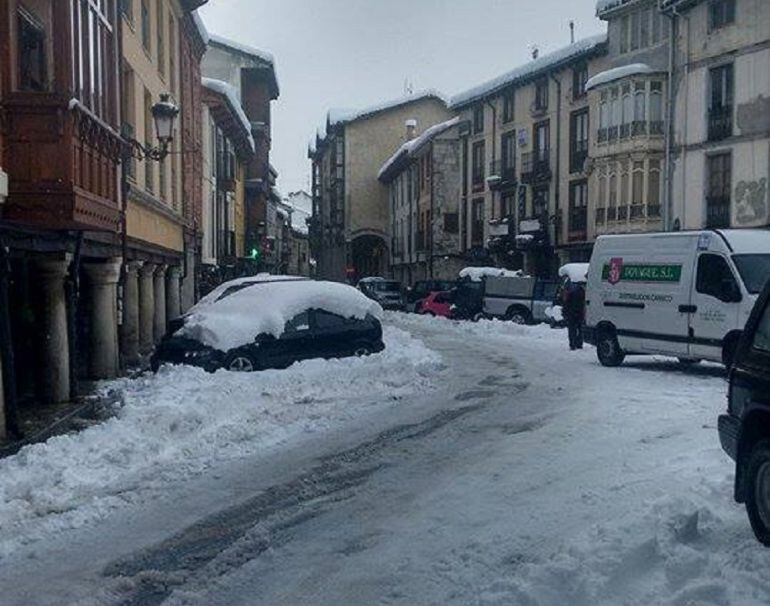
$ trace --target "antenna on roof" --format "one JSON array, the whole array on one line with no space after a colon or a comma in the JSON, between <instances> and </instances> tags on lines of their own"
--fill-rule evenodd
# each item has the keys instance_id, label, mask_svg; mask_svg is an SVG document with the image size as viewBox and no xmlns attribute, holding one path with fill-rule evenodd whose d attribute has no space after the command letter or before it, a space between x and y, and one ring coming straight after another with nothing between
<instances>
[{"instance_id":1,"label":"antenna on roof","mask_svg":"<svg viewBox=\"0 0 770 606\"><path fill-rule=\"evenodd\" d=\"M539 56L539 46L535 44L531 44L533 45L529 45L529 47L531 54L533 60L536 60Z\"/></svg>"},{"instance_id":2,"label":"antenna on roof","mask_svg":"<svg viewBox=\"0 0 770 606\"><path fill-rule=\"evenodd\" d=\"M575 43L575 24L574 20L570 20L569 24L570 30L570 43L573 44Z\"/></svg>"}]
</instances>

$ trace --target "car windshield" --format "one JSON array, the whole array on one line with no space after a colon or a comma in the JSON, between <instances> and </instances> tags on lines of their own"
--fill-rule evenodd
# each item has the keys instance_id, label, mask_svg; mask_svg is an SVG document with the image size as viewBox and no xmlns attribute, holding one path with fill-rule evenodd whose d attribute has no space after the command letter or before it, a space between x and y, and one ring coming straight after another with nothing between
<instances>
[{"instance_id":1,"label":"car windshield","mask_svg":"<svg viewBox=\"0 0 770 606\"><path fill-rule=\"evenodd\" d=\"M770 254L747 254L745 255L734 255L733 259L750 294L759 294L770 279Z\"/></svg>"},{"instance_id":2,"label":"car windshield","mask_svg":"<svg viewBox=\"0 0 770 606\"><path fill-rule=\"evenodd\" d=\"M379 292L385 292L390 293L394 292L398 293L401 289L400 283L393 281L378 281L370 284L370 288L374 291Z\"/></svg>"}]
</instances>

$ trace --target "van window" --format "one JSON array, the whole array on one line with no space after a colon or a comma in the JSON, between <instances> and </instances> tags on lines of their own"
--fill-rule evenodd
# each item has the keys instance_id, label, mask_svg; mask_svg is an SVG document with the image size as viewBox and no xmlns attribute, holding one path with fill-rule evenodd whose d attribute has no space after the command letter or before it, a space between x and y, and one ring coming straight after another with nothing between
<instances>
[{"instance_id":1,"label":"van window","mask_svg":"<svg viewBox=\"0 0 770 606\"><path fill-rule=\"evenodd\" d=\"M704 254L699 257L698 265L696 289L698 293L711 296L724 301L725 283L728 281L732 282L736 292L739 292L737 283L727 262L722 256L710 254Z\"/></svg>"},{"instance_id":2,"label":"van window","mask_svg":"<svg viewBox=\"0 0 770 606\"><path fill-rule=\"evenodd\" d=\"M734 255L733 259L743 279L747 289L752 294L759 294L770 279L770 255L766 254L755 254L751 255Z\"/></svg>"},{"instance_id":3,"label":"van window","mask_svg":"<svg viewBox=\"0 0 770 606\"><path fill-rule=\"evenodd\" d=\"M753 345L754 349L760 350L764 352L770 352L770 305L768 305L758 326L754 339Z\"/></svg>"}]
</instances>

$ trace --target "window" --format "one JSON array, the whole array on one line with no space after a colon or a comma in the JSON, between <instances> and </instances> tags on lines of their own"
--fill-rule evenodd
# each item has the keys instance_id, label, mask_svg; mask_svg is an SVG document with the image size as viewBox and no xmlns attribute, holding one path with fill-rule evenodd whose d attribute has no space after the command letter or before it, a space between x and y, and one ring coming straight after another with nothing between
<instances>
[{"instance_id":1,"label":"window","mask_svg":"<svg viewBox=\"0 0 770 606\"><path fill-rule=\"evenodd\" d=\"M501 195L500 204L500 217L505 218L513 215L514 213L516 201L516 194L513 192L508 192Z\"/></svg>"},{"instance_id":2,"label":"window","mask_svg":"<svg viewBox=\"0 0 770 606\"><path fill-rule=\"evenodd\" d=\"M630 36L629 49L633 51L640 49L640 38L641 12L637 11L631 14L630 31Z\"/></svg>"},{"instance_id":3,"label":"window","mask_svg":"<svg viewBox=\"0 0 770 606\"><path fill-rule=\"evenodd\" d=\"M753 348L765 352L770 352L770 306L767 306L765 311L757 327L753 343Z\"/></svg>"},{"instance_id":4,"label":"window","mask_svg":"<svg viewBox=\"0 0 770 606\"><path fill-rule=\"evenodd\" d=\"M665 26L665 19L656 8L648 7L636 10L622 17L619 27L619 53L623 54L647 48L660 43L665 40L666 35Z\"/></svg>"},{"instance_id":5,"label":"window","mask_svg":"<svg viewBox=\"0 0 770 606\"><path fill-rule=\"evenodd\" d=\"M631 134L631 127L634 117L634 99L631 93L631 83L624 83L621 89L622 93L621 115L620 132L620 138L628 138Z\"/></svg>"},{"instance_id":6,"label":"window","mask_svg":"<svg viewBox=\"0 0 770 606\"><path fill-rule=\"evenodd\" d=\"M343 317L317 309L314 313L315 317L315 325L318 330L329 330L338 329L344 326L347 322Z\"/></svg>"},{"instance_id":7,"label":"window","mask_svg":"<svg viewBox=\"0 0 770 606\"><path fill-rule=\"evenodd\" d=\"M570 144L570 162L571 172L582 172L588 155L589 139L589 113L587 109L582 111L573 113L571 117Z\"/></svg>"},{"instance_id":8,"label":"window","mask_svg":"<svg viewBox=\"0 0 770 606\"><path fill-rule=\"evenodd\" d=\"M570 183L570 199L569 228L570 232L584 232L587 228L588 181L583 180Z\"/></svg>"},{"instance_id":9,"label":"window","mask_svg":"<svg viewBox=\"0 0 770 606\"><path fill-rule=\"evenodd\" d=\"M610 123L608 136L609 140L616 140L619 135L619 129L621 122L621 101L618 88L612 88L610 95L611 99L610 108L610 117L609 119Z\"/></svg>"},{"instance_id":10,"label":"window","mask_svg":"<svg viewBox=\"0 0 770 606\"><path fill-rule=\"evenodd\" d=\"M177 76L176 57L176 38L175 23L173 15L170 11L168 17L168 45L169 67L169 73L170 89L172 93L176 92L177 85L176 80Z\"/></svg>"},{"instance_id":11,"label":"window","mask_svg":"<svg viewBox=\"0 0 770 606\"><path fill-rule=\"evenodd\" d=\"M661 213L661 160L649 160L647 204L647 213L649 217L660 217Z\"/></svg>"},{"instance_id":12,"label":"window","mask_svg":"<svg viewBox=\"0 0 770 606\"><path fill-rule=\"evenodd\" d=\"M646 83L642 81L638 81L634 83L634 113L632 131L633 136L645 134L647 130L646 101Z\"/></svg>"},{"instance_id":13,"label":"window","mask_svg":"<svg viewBox=\"0 0 770 606\"><path fill-rule=\"evenodd\" d=\"M20 7L18 11L18 89L24 91L34 91L39 92L44 91L48 88L47 77L46 35L44 25L31 13Z\"/></svg>"},{"instance_id":14,"label":"window","mask_svg":"<svg viewBox=\"0 0 770 606\"><path fill-rule=\"evenodd\" d=\"M468 178L469 162L468 143L465 139L462 144L462 192L463 196L467 195L468 191Z\"/></svg>"},{"instance_id":15,"label":"window","mask_svg":"<svg viewBox=\"0 0 770 606\"><path fill-rule=\"evenodd\" d=\"M535 109L541 111L548 109L549 99L549 84L547 79L541 79L536 83L535 98Z\"/></svg>"},{"instance_id":16,"label":"window","mask_svg":"<svg viewBox=\"0 0 770 606\"><path fill-rule=\"evenodd\" d=\"M719 255L711 254L703 254L699 257L696 284L696 289L698 293L714 297L724 302L735 302L735 293L740 293L739 287L731 270L725 258Z\"/></svg>"},{"instance_id":17,"label":"window","mask_svg":"<svg viewBox=\"0 0 770 606\"><path fill-rule=\"evenodd\" d=\"M709 30L712 31L726 26L735 22L735 0L712 0L709 5Z\"/></svg>"},{"instance_id":18,"label":"window","mask_svg":"<svg viewBox=\"0 0 770 606\"><path fill-rule=\"evenodd\" d=\"M765 286L770 280L770 254L742 254L733 256L732 258L742 278L747 290L751 294L760 294Z\"/></svg>"},{"instance_id":19,"label":"window","mask_svg":"<svg viewBox=\"0 0 770 606\"><path fill-rule=\"evenodd\" d=\"M503 175L500 175L506 180L510 180L514 179L515 167L516 141L516 131L505 133L502 137L501 146L502 148L501 153L502 169Z\"/></svg>"},{"instance_id":20,"label":"window","mask_svg":"<svg viewBox=\"0 0 770 606\"><path fill-rule=\"evenodd\" d=\"M537 217L541 217L547 214L548 210L549 190L548 186L533 188L533 216Z\"/></svg>"},{"instance_id":21,"label":"window","mask_svg":"<svg viewBox=\"0 0 770 606\"><path fill-rule=\"evenodd\" d=\"M731 174L732 158L730 153L708 156L707 161L708 181L707 204L707 228L730 227L731 209Z\"/></svg>"},{"instance_id":22,"label":"window","mask_svg":"<svg viewBox=\"0 0 770 606\"><path fill-rule=\"evenodd\" d=\"M644 192L645 170L645 165L643 161L633 161L631 203L632 204L631 217L638 219L644 217Z\"/></svg>"},{"instance_id":23,"label":"window","mask_svg":"<svg viewBox=\"0 0 770 606\"><path fill-rule=\"evenodd\" d=\"M630 190L630 174L628 162L624 161L620 161L620 187L618 201L619 202L618 219L623 220L627 219Z\"/></svg>"},{"instance_id":24,"label":"window","mask_svg":"<svg viewBox=\"0 0 770 606\"><path fill-rule=\"evenodd\" d=\"M734 79L733 64L728 64L710 70L710 101L708 121L708 130L709 140L720 140L732 136L732 122L734 87Z\"/></svg>"},{"instance_id":25,"label":"window","mask_svg":"<svg viewBox=\"0 0 770 606\"><path fill-rule=\"evenodd\" d=\"M484 132L484 108L483 104L479 104L474 108L473 113L473 126L475 134L479 134Z\"/></svg>"},{"instance_id":26,"label":"window","mask_svg":"<svg viewBox=\"0 0 770 606\"><path fill-rule=\"evenodd\" d=\"M484 199L473 199L472 210L472 228L471 237L473 246L483 246L485 209L484 206Z\"/></svg>"},{"instance_id":27,"label":"window","mask_svg":"<svg viewBox=\"0 0 770 606\"><path fill-rule=\"evenodd\" d=\"M151 48L151 32L150 19L149 0L141 0L141 15L142 37L143 46L149 54Z\"/></svg>"},{"instance_id":28,"label":"window","mask_svg":"<svg viewBox=\"0 0 770 606\"><path fill-rule=\"evenodd\" d=\"M650 82L650 100L649 133L655 135L662 135L664 130L663 117L663 101L662 82Z\"/></svg>"},{"instance_id":29,"label":"window","mask_svg":"<svg viewBox=\"0 0 770 606\"><path fill-rule=\"evenodd\" d=\"M600 99L599 113L600 119L600 127L598 135L598 140L600 143L606 141L608 137L609 124L610 120L610 113L608 105L608 95L607 91L602 91Z\"/></svg>"},{"instance_id":30,"label":"window","mask_svg":"<svg viewBox=\"0 0 770 606\"><path fill-rule=\"evenodd\" d=\"M534 140L535 150L535 160L539 163L545 163L549 162L550 154L550 125L548 121L546 121L535 125Z\"/></svg>"},{"instance_id":31,"label":"window","mask_svg":"<svg viewBox=\"0 0 770 606\"><path fill-rule=\"evenodd\" d=\"M630 15L626 15L622 17L620 27L620 43L619 45L620 53L623 54L627 53L629 49L630 19Z\"/></svg>"},{"instance_id":32,"label":"window","mask_svg":"<svg viewBox=\"0 0 770 606\"><path fill-rule=\"evenodd\" d=\"M515 94L514 90L509 90L504 94L503 99L503 123L509 123L514 120L515 106Z\"/></svg>"},{"instance_id":33,"label":"window","mask_svg":"<svg viewBox=\"0 0 770 606\"><path fill-rule=\"evenodd\" d=\"M573 70L573 99L577 99L586 95L586 85L588 78L588 68L587 64L583 64Z\"/></svg>"},{"instance_id":34,"label":"window","mask_svg":"<svg viewBox=\"0 0 770 606\"><path fill-rule=\"evenodd\" d=\"M478 186L483 184L485 177L485 141L480 141L473 144L472 153L472 180L474 187Z\"/></svg>"},{"instance_id":35,"label":"window","mask_svg":"<svg viewBox=\"0 0 770 606\"><path fill-rule=\"evenodd\" d=\"M157 0L157 25L156 29L157 39L157 54L158 70L161 77L165 78L166 67L165 54L165 45L164 38L165 32L164 17L163 0Z\"/></svg>"},{"instance_id":36,"label":"window","mask_svg":"<svg viewBox=\"0 0 770 606\"><path fill-rule=\"evenodd\" d=\"M443 228L445 232L453 234L457 234L459 231L459 218L458 213L444 213L443 217L444 223Z\"/></svg>"}]
</instances>

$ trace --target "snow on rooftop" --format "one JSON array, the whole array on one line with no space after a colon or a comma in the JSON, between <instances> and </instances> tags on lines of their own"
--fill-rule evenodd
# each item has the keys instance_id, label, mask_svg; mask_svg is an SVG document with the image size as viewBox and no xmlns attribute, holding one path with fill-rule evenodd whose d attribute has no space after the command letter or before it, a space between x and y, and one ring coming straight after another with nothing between
<instances>
[{"instance_id":1,"label":"snow on rooftop","mask_svg":"<svg viewBox=\"0 0 770 606\"><path fill-rule=\"evenodd\" d=\"M542 56L509 72L454 96L451 101L450 106L456 108L472 103L482 98L496 93L507 87L516 83L521 80L533 77L539 73L580 56L591 52L607 42L607 34L605 33L583 39L551 53Z\"/></svg>"},{"instance_id":2,"label":"snow on rooftop","mask_svg":"<svg viewBox=\"0 0 770 606\"><path fill-rule=\"evenodd\" d=\"M195 339L206 345L222 351L227 351L253 342L257 335L270 334L278 338L283 334L287 323L302 312L312 309L320 309L348 318L364 319L369 315L382 318L382 310L379 305L351 286L338 283L304 280L256 285L236 292L204 308L195 307L185 318L185 325L178 331L177 335Z\"/></svg>"},{"instance_id":3,"label":"snow on rooftop","mask_svg":"<svg viewBox=\"0 0 770 606\"><path fill-rule=\"evenodd\" d=\"M231 85L222 81L204 77L202 79L202 85L206 88L226 97L231 108L235 112L247 134L247 137L253 152L256 148L251 129L251 124L242 107L238 95L237 90Z\"/></svg>"},{"instance_id":4,"label":"snow on rooftop","mask_svg":"<svg viewBox=\"0 0 770 606\"><path fill-rule=\"evenodd\" d=\"M369 116L376 113L401 106L407 104L430 98L435 98L448 105L448 101L443 94L433 89L429 89L421 91L358 110L336 108L329 111L327 117L329 124L334 125L352 121Z\"/></svg>"},{"instance_id":5,"label":"snow on rooftop","mask_svg":"<svg viewBox=\"0 0 770 606\"><path fill-rule=\"evenodd\" d=\"M608 11L619 7L632 1L633 0L598 0L596 6L596 14L599 16L604 13Z\"/></svg>"},{"instance_id":6,"label":"snow on rooftop","mask_svg":"<svg viewBox=\"0 0 770 606\"><path fill-rule=\"evenodd\" d=\"M433 126L427 129L419 136L403 144L396 153L394 153L382 167L379 172L378 178L382 179L393 165L403 157L415 153L434 138L454 126L460 123L460 117L458 116L449 120Z\"/></svg>"},{"instance_id":7,"label":"snow on rooftop","mask_svg":"<svg viewBox=\"0 0 770 606\"><path fill-rule=\"evenodd\" d=\"M526 277L526 274L520 270L508 270L500 268L486 267L467 267L459 272L459 277L462 279L466 278L471 280L473 282L481 282L484 278L491 277L502 277L513 278Z\"/></svg>"},{"instance_id":8,"label":"snow on rooftop","mask_svg":"<svg viewBox=\"0 0 770 606\"><path fill-rule=\"evenodd\" d=\"M238 52L268 63L274 65L275 61L274 56L270 53L242 43L214 34L210 34L210 42L218 45L227 47Z\"/></svg>"},{"instance_id":9,"label":"snow on rooftop","mask_svg":"<svg viewBox=\"0 0 770 606\"><path fill-rule=\"evenodd\" d=\"M655 73L655 70L648 65L643 63L635 63L611 69L600 73L588 79L586 83L586 91L627 77Z\"/></svg>"}]
</instances>

